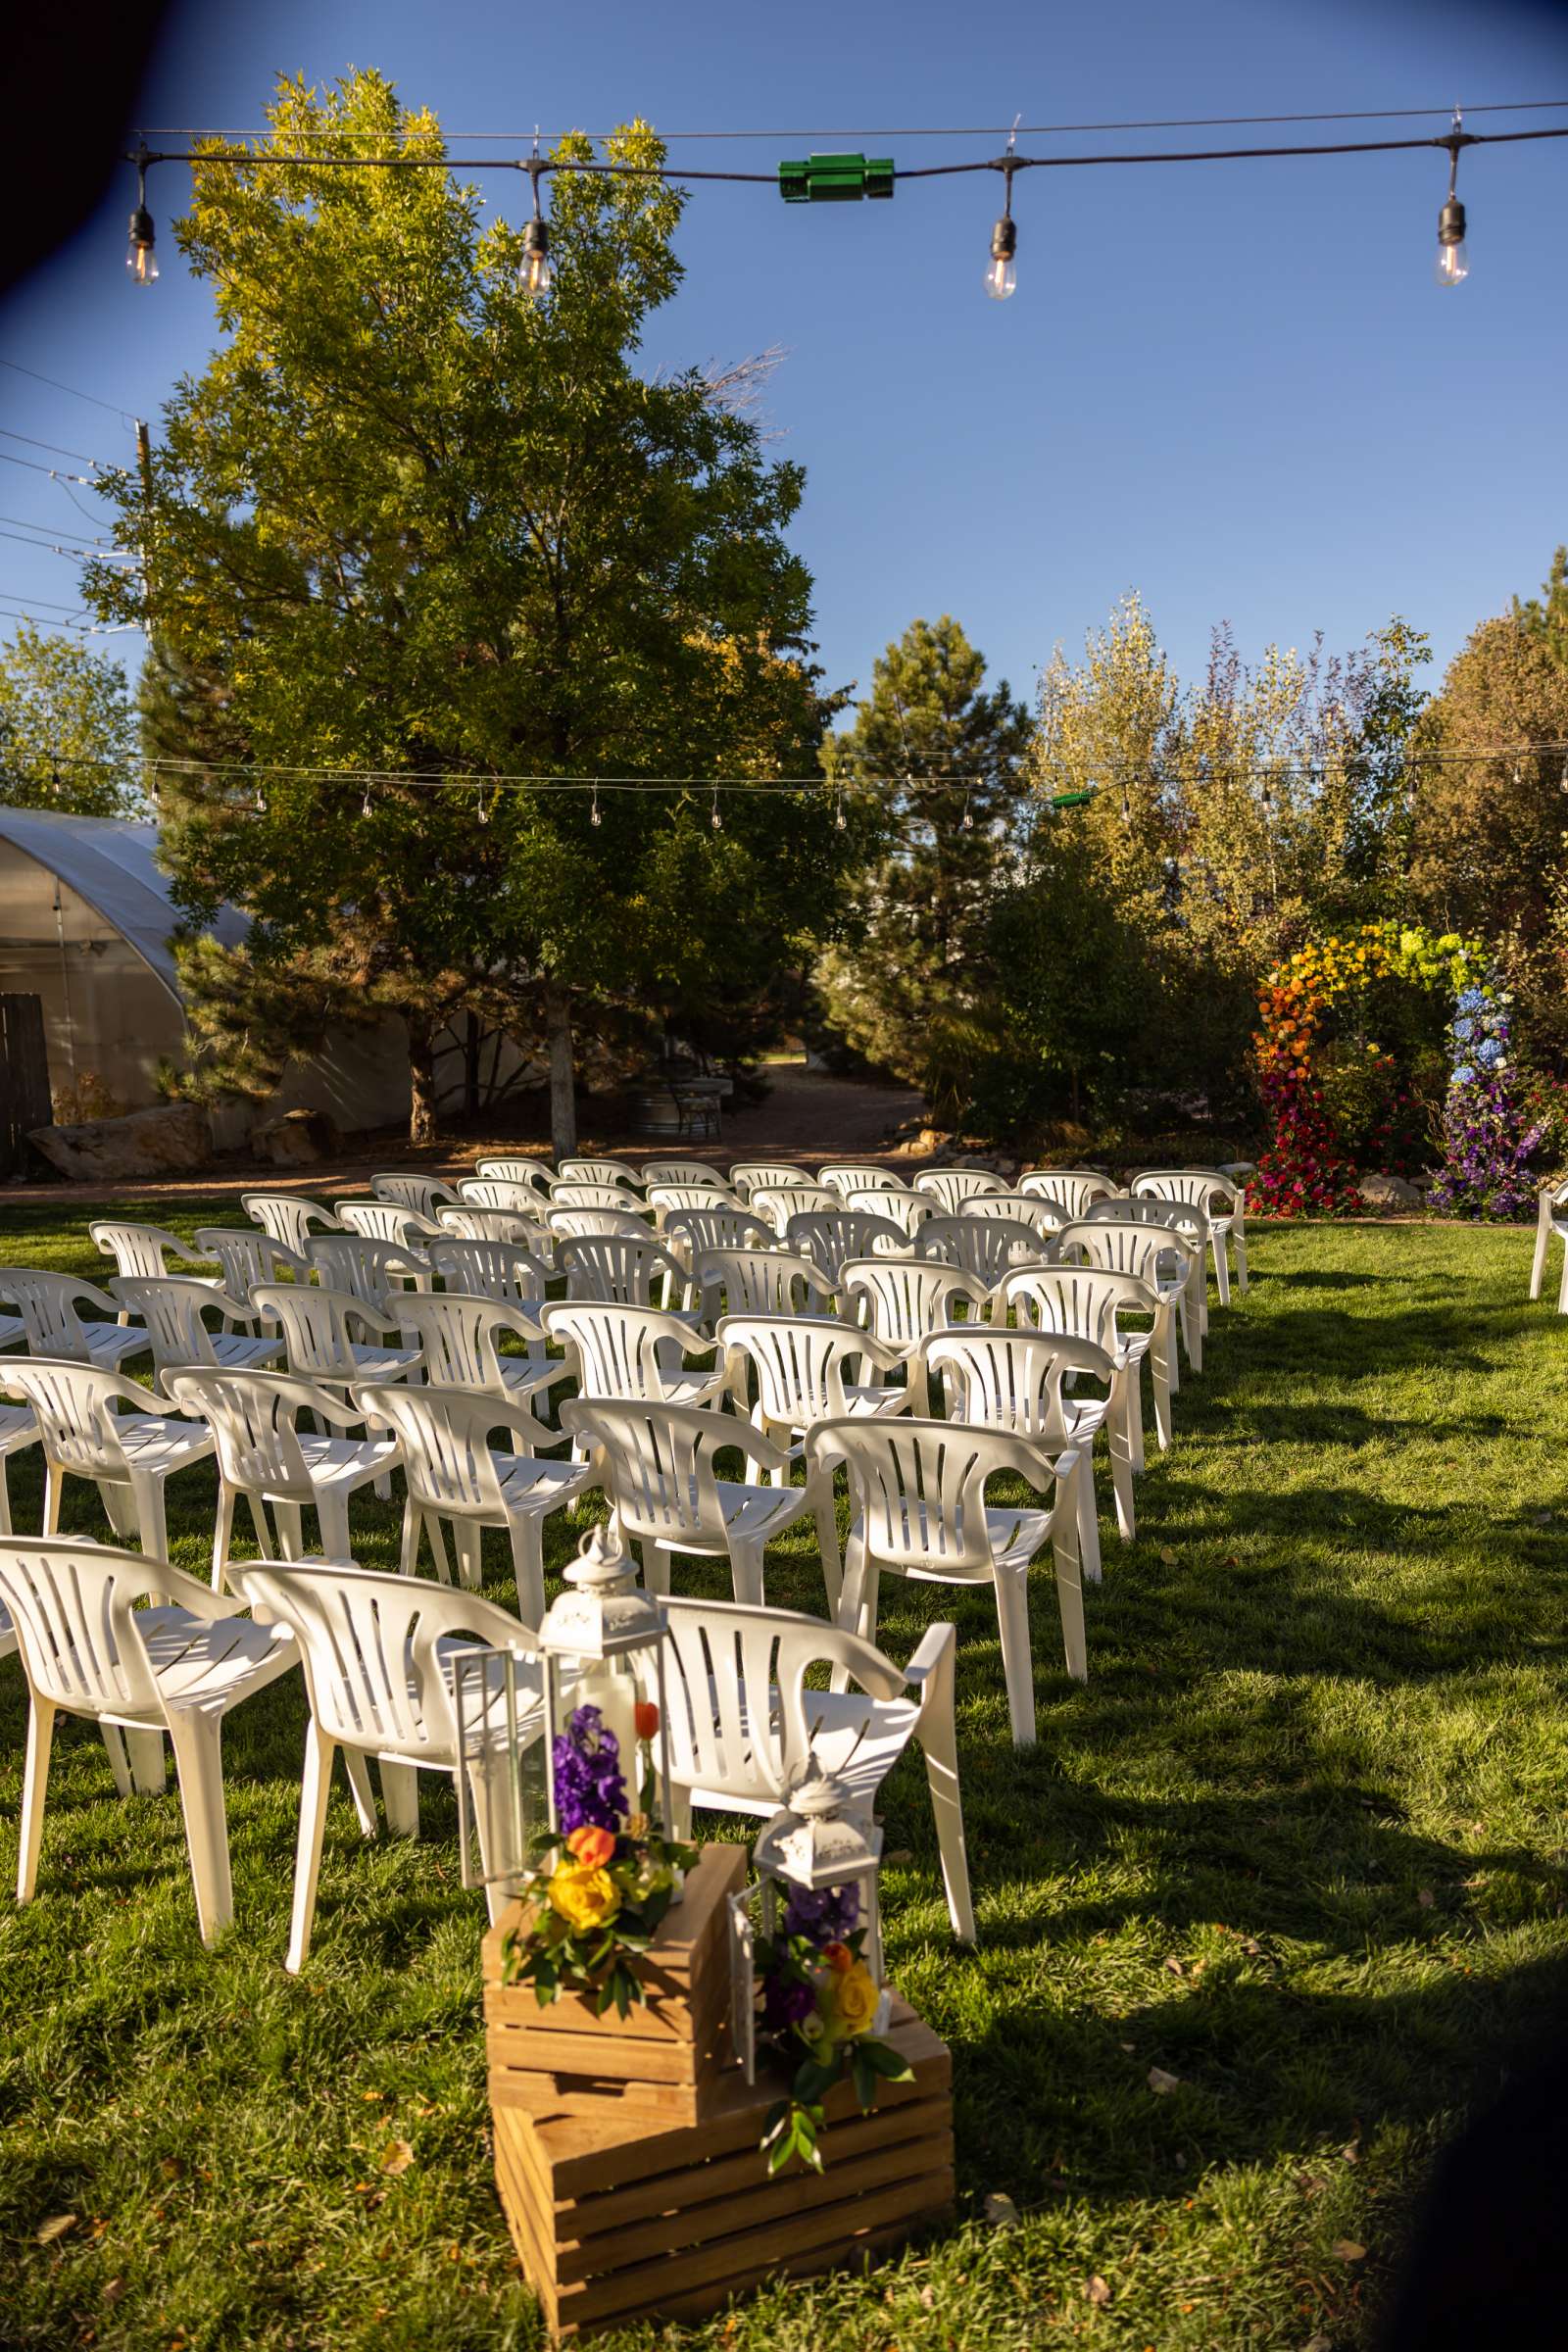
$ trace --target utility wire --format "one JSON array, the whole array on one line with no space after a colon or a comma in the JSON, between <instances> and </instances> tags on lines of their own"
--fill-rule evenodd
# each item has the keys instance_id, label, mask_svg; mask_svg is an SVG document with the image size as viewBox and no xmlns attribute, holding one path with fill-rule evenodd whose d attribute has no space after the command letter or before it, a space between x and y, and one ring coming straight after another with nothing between
<instances>
[{"instance_id":1,"label":"utility wire","mask_svg":"<svg viewBox=\"0 0 1568 2352\"><path fill-rule=\"evenodd\" d=\"M93 394L83 391L7 358L0 358L0 367L21 374L95 406L117 416L129 427L133 428L136 420L129 412L122 410Z\"/></svg>"},{"instance_id":2,"label":"utility wire","mask_svg":"<svg viewBox=\"0 0 1568 2352\"><path fill-rule=\"evenodd\" d=\"M100 466L101 462L86 453L60 447L15 431L9 428L0 428L0 436L18 441L24 445L58 455L75 459L96 468Z\"/></svg>"},{"instance_id":3,"label":"utility wire","mask_svg":"<svg viewBox=\"0 0 1568 2352\"><path fill-rule=\"evenodd\" d=\"M17 457L5 452L0 452L0 461L47 475L51 478L73 482L96 489L100 486L90 477L73 473L62 473L60 469L44 466L34 461Z\"/></svg>"},{"instance_id":4,"label":"utility wire","mask_svg":"<svg viewBox=\"0 0 1568 2352\"><path fill-rule=\"evenodd\" d=\"M934 138L1025 135L1060 135L1155 129L1264 126L1289 123L1405 120L1451 114L1452 100L1434 106L1221 117L1150 119L1008 125L861 127L659 131L662 142L741 141L808 138ZM265 139L273 135L270 128L220 129L159 125L138 133L143 137ZM424 134L463 144L488 138L531 145L538 136L557 141L569 133L529 129L471 132L437 130ZM1568 109L1568 100L1502 102L1462 108L1467 116ZM316 134L325 138L382 138L384 132L353 132L334 128ZM601 142L619 133L597 130L583 134Z\"/></svg>"},{"instance_id":5,"label":"utility wire","mask_svg":"<svg viewBox=\"0 0 1568 2352\"><path fill-rule=\"evenodd\" d=\"M89 548L110 550L115 543L104 538L90 539L83 535L66 531L57 531L55 538L77 541ZM49 532L52 526L30 519L0 514L0 524L12 524L26 530Z\"/></svg>"}]
</instances>

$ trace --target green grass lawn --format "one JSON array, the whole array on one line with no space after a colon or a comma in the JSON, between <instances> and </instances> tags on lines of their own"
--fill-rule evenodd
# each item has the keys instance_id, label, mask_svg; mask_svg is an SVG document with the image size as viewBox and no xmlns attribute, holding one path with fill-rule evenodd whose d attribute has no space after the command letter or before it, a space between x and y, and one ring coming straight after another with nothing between
<instances>
[{"instance_id":1,"label":"green grass lawn","mask_svg":"<svg viewBox=\"0 0 1568 2352\"><path fill-rule=\"evenodd\" d=\"M1010 1747L993 1611L931 1588L885 1587L883 1641L906 1656L928 1615L956 1606L962 1767L981 1946L960 1954L949 1940L919 1763L906 1759L886 1791L890 1968L955 2051L961 2227L871 2275L779 2286L689 2336L733 2351L995 2352L1081 2335L1102 2347L1348 2347L1369 2341L1378 2291L1433 2149L1568 1995L1565 1878L1568 1326L1524 1300L1530 1235L1409 1226L1269 1231L1256 1239L1252 1294L1213 1321L1205 1375L1183 1386L1173 1447L1139 1486L1140 1540L1124 1548L1104 1519L1105 1583L1089 1596L1090 1685L1064 1679L1050 1568L1035 1573L1037 1747ZM480 1902L460 1890L452 1794L428 1783L421 1842L361 1844L342 1781L330 1814L313 1956L302 1982L283 1975L305 1701L291 1677L231 1718L225 1751L237 1925L214 1956L200 1948L174 1796L115 1800L103 1746L84 1725L60 1730L35 1904L0 1907L0 2344L112 2347L492 2347L539 2339L492 2188L479 2009ZM79 1206L0 1216L5 1256L98 1271ZM16 1663L0 1665L0 1885L13 1870L24 1702ZM175 1559L206 1573L213 1484L197 1469L170 1490ZM800 1529L770 1554L769 1598L820 1609L820 1578ZM368 1501L354 1522L366 1564L395 1565L395 1512ZM36 1456L11 1466L18 1527L37 1526ZM93 1491L73 1486L67 1527L102 1534ZM1016 2228L986 2225L988 2192L1016 2202ZM689 1564L684 1589L720 1591L714 1564ZM378 2165L394 2137L415 2151L401 2176ZM556 1520L550 1556L559 1564L581 1527ZM486 1588L511 1602L497 1538ZM40 2245L40 2224L69 2213L74 2227ZM203 1203L181 1229L233 1213Z\"/></svg>"}]
</instances>

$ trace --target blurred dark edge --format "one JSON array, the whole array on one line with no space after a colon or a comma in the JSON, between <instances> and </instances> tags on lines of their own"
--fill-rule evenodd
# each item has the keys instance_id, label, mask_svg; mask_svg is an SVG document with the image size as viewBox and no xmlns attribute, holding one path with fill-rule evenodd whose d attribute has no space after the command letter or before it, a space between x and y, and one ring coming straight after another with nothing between
<instances>
[{"instance_id":1,"label":"blurred dark edge","mask_svg":"<svg viewBox=\"0 0 1568 2352\"><path fill-rule=\"evenodd\" d=\"M0 292L8 291L86 224L118 174L127 187L126 218L133 200L133 179L119 160L133 141L134 102L173 9L171 0L132 0L115 7L98 0L20 0L7 40L10 97L7 153L12 220L0 263Z\"/></svg>"}]
</instances>

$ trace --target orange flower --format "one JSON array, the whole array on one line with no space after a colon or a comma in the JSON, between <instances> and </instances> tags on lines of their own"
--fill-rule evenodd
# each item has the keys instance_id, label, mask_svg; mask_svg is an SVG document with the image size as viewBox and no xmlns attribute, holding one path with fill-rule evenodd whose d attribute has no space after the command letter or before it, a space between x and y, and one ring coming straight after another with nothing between
<instances>
[{"instance_id":1,"label":"orange flower","mask_svg":"<svg viewBox=\"0 0 1568 2352\"><path fill-rule=\"evenodd\" d=\"M596 1870L609 1861L614 1852L615 1838L612 1833L600 1826L585 1825L570 1833L566 1840L568 1850L585 1869Z\"/></svg>"},{"instance_id":2,"label":"orange flower","mask_svg":"<svg viewBox=\"0 0 1568 2352\"><path fill-rule=\"evenodd\" d=\"M634 1711L635 1734L640 1740L651 1741L656 1736L660 1727L660 1712L657 1703L645 1700L636 1702Z\"/></svg>"},{"instance_id":3,"label":"orange flower","mask_svg":"<svg viewBox=\"0 0 1568 2352\"><path fill-rule=\"evenodd\" d=\"M854 1955L844 1943L836 1941L823 1945L821 1953L822 1958L835 1973L845 1975L855 1966Z\"/></svg>"}]
</instances>

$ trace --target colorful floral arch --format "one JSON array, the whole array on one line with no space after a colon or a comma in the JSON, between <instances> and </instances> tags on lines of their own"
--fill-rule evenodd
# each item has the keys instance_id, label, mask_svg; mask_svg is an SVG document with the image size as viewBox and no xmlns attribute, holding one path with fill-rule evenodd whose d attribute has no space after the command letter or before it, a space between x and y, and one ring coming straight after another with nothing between
<instances>
[{"instance_id":1,"label":"colorful floral arch","mask_svg":"<svg viewBox=\"0 0 1568 2352\"><path fill-rule=\"evenodd\" d=\"M1261 1027L1254 1037L1260 1089L1272 1133L1250 1189L1257 1207L1279 1216L1348 1213L1360 1207L1356 1169L1314 1074L1313 1057L1329 1016L1341 1000L1374 980L1394 978L1429 994L1446 992L1456 1004L1449 1030L1452 1070L1445 1112L1445 1169L1438 1193L1441 1204L1478 1214L1513 1214L1490 1165L1480 1165L1481 1137L1466 1130L1486 1127L1493 1158L1502 1150L1494 1128L1519 1127L1509 1097L1506 999L1495 987L1487 951L1480 941L1387 921L1309 943L1272 970L1260 993ZM1520 1175L1532 1142L1515 1134L1508 1150Z\"/></svg>"}]
</instances>

